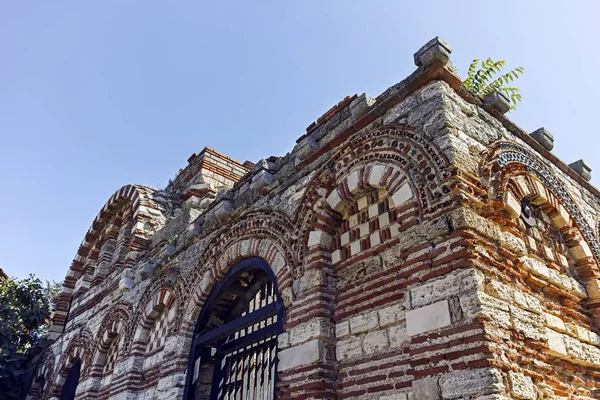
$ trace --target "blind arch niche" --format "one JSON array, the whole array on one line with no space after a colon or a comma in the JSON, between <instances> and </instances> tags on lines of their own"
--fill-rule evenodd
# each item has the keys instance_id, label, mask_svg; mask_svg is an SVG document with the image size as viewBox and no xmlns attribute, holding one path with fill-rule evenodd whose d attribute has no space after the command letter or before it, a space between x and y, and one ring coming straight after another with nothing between
<instances>
[{"instance_id":1,"label":"blind arch niche","mask_svg":"<svg viewBox=\"0 0 600 400\"><path fill-rule=\"evenodd\" d=\"M277 336L283 331L284 317L284 305L278 291L275 277L272 270L264 259L256 257L244 260L232 268L222 280L215 285L205 303L196 323L188 365L184 400L275 399L275 386L277 371Z\"/></svg>"}]
</instances>

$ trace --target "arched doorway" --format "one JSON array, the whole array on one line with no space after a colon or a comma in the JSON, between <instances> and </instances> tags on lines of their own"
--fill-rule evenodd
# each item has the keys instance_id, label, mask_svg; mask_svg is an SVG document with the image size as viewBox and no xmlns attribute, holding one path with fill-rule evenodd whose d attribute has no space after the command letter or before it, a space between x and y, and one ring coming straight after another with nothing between
<instances>
[{"instance_id":1,"label":"arched doorway","mask_svg":"<svg viewBox=\"0 0 600 400\"><path fill-rule=\"evenodd\" d=\"M274 274L268 264L261 258L250 258L241 262L230 270L226 277L216 284L207 299L196 324L188 368L185 397L186 400L199 399L274 399L277 364L277 336L282 332L284 320L284 304L278 292Z\"/></svg>"},{"instance_id":2,"label":"arched doorway","mask_svg":"<svg viewBox=\"0 0 600 400\"><path fill-rule=\"evenodd\" d=\"M66 379L60 396L60 400L74 400L77 387L79 381L81 369L81 360L77 359L73 364L68 374Z\"/></svg>"}]
</instances>

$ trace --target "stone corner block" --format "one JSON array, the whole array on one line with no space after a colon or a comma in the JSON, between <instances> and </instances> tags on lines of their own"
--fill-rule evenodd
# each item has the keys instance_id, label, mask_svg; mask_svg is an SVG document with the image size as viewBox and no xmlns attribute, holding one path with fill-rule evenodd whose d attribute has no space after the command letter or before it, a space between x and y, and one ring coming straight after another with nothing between
<instances>
[{"instance_id":1,"label":"stone corner block","mask_svg":"<svg viewBox=\"0 0 600 400\"><path fill-rule=\"evenodd\" d=\"M426 68L437 62L438 62L445 66L449 63L452 49L448 44L439 37L435 37L422 46L414 55L414 61L416 66Z\"/></svg>"},{"instance_id":2,"label":"stone corner block","mask_svg":"<svg viewBox=\"0 0 600 400\"><path fill-rule=\"evenodd\" d=\"M498 90L494 90L494 91L487 95L484 99L484 103L489 105L495 109L499 112L503 114L507 113L510 109L510 99L504 94Z\"/></svg>"},{"instance_id":3,"label":"stone corner block","mask_svg":"<svg viewBox=\"0 0 600 400\"><path fill-rule=\"evenodd\" d=\"M551 151L554 146L554 136L543 127L531 132L530 136L543 146L546 150Z\"/></svg>"},{"instance_id":4,"label":"stone corner block","mask_svg":"<svg viewBox=\"0 0 600 400\"><path fill-rule=\"evenodd\" d=\"M443 300L438 302L406 312L406 320L407 332L409 336L413 336L433 330L448 326L451 324L451 320L450 309L448 300Z\"/></svg>"},{"instance_id":5,"label":"stone corner block","mask_svg":"<svg viewBox=\"0 0 600 400\"><path fill-rule=\"evenodd\" d=\"M569 167L577 173L583 178L587 181L591 181L591 172L592 170L590 166L582 159L581 159L569 164Z\"/></svg>"},{"instance_id":6,"label":"stone corner block","mask_svg":"<svg viewBox=\"0 0 600 400\"><path fill-rule=\"evenodd\" d=\"M481 369L463 370L448 373L440 378L440 386L443 399L450 399L463 398L467 396L474 396L472 398L483 395L502 392L504 388L501 372L493 368L479 368Z\"/></svg>"}]
</instances>

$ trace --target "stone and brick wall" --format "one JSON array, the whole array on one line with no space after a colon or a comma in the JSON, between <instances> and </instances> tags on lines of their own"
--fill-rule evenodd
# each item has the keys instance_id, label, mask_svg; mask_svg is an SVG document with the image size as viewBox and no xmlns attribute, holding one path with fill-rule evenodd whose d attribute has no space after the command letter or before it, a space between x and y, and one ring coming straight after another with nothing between
<instances>
[{"instance_id":1,"label":"stone and brick wall","mask_svg":"<svg viewBox=\"0 0 600 400\"><path fill-rule=\"evenodd\" d=\"M278 336L277 399L345 399L414 400L591 399L600 397L600 245L597 226L600 213L600 191L503 115L502 97L481 99L470 94L450 71L450 46L435 38L415 54L416 72L375 99L364 94L347 97L311 124L288 155L243 164L208 148L193 157L164 191L133 185L118 190L104 206L85 237L66 278L52 332L53 341L38 369L39 383L29 398L57 398L74 359L83 361L78 393L80 399L169 399L182 398L194 327L202 306L214 286L241 260L262 257L271 266L285 310L284 332Z\"/></svg>"}]
</instances>

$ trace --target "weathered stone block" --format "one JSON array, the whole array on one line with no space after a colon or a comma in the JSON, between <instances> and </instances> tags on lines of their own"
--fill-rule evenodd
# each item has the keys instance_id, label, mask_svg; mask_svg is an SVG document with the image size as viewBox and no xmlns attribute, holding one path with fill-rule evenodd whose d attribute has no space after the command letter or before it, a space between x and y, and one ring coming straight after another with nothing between
<instances>
[{"instance_id":1,"label":"weathered stone block","mask_svg":"<svg viewBox=\"0 0 600 400\"><path fill-rule=\"evenodd\" d=\"M289 331L290 344L293 346L303 343L311 339L320 337L323 338L329 338L332 333L332 329L331 323L324 318L314 318L310 320L293 327Z\"/></svg>"},{"instance_id":2,"label":"weathered stone block","mask_svg":"<svg viewBox=\"0 0 600 400\"><path fill-rule=\"evenodd\" d=\"M408 335L406 327L406 323L403 321L401 324L392 326L388 329L388 335L390 342L390 346L394 348L402 347L410 338Z\"/></svg>"},{"instance_id":3,"label":"weathered stone block","mask_svg":"<svg viewBox=\"0 0 600 400\"><path fill-rule=\"evenodd\" d=\"M337 360L341 362L350 359L357 357L362 355L362 337L352 336L345 340L338 341L336 347L336 354Z\"/></svg>"},{"instance_id":4,"label":"weathered stone block","mask_svg":"<svg viewBox=\"0 0 600 400\"><path fill-rule=\"evenodd\" d=\"M509 379L511 394L517 398L517 399L534 400L537 398L535 387L531 378L521 373L518 373L513 371L509 371L508 375Z\"/></svg>"},{"instance_id":5,"label":"weathered stone block","mask_svg":"<svg viewBox=\"0 0 600 400\"><path fill-rule=\"evenodd\" d=\"M411 289L410 294L411 304L413 308L421 307L452 296L474 290L483 289L483 277L474 269L463 269L454 271L440 279L429 282Z\"/></svg>"},{"instance_id":6,"label":"weathered stone block","mask_svg":"<svg viewBox=\"0 0 600 400\"><path fill-rule=\"evenodd\" d=\"M355 334L362 333L375 328L379 326L378 316L377 311L371 311L355 316L350 319L350 328L352 333Z\"/></svg>"},{"instance_id":7,"label":"weathered stone block","mask_svg":"<svg viewBox=\"0 0 600 400\"><path fill-rule=\"evenodd\" d=\"M363 339L363 344L364 354L368 355L380 352L388 348L389 346L389 340L387 330L380 330L378 331L370 332L365 335Z\"/></svg>"},{"instance_id":8,"label":"weathered stone block","mask_svg":"<svg viewBox=\"0 0 600 400\"><path fill-rule=\"evenodd\" d=\"M510 100L505 94L498 90L494 90L494 91L487 95L484 99L484 103L488 104L499 112L503 114L507 113L510 109Z\"/></svg>"},{"instance_id":9,"label":"weathered stone block","mask_svg":"<svg viewBox=\"0 0 600 400\"><path fill-rule=\"evenodd\" d=\"M552 329L546 328L547 345L551 354L556 355L560 357L564 357L567 353L566 349L565 344L560 333L553 331Z\"/></svg>"},{"instance_id":10,"label":"weathered stone block","mask_svg":"<svg viewBox=\"0 0 600 400\"><path fill-rule=\"evenodd\" d=\"M350 334L350 328L349 321L342 321L344 322L337 323L336 326L336 338L341 338Z\"/></svg>"},{"instance_id":11,"label":"weathered stone block","mask_svg":"<svg viewBox=\"0 0 600 400\"><path fill-rule=\"evenodd\" d=\"M413 380L412 383L413 394L413 398L418 399L436 400L441 399L440 394L439 377L427 377L421 379Z\"/></svg>"},{"instance_id":12,"label":"weathered stone block","mask_svg":"<svg viewBox=\"0 0 600 400\"><path fill-rule=\"evenodd\" d=\"M323 351L323 345L320 339L315 339L303 344L291 347L278 353L279 362L278 365L278 371L283 371L320 360L324 356Z\"/></svg>"},{"instance_id":13,"label":"weathered stone block","mask_svg":"<svg viewBox=\"0 0 600 400\"><path fill-rule=\"evenodd\" d=\"M503 386L502 381L502 377L499 371L493 368L476 369L453 372L442 376L440 382L441 391L443 399L456 399L465 396L469 396L482 395L501 392Z\"/></svg>"},{"instance_id":14,"label":"weathered stone block","mask_svg":"<svg viewBox=\"0 0 600 400\"><path fill-rule=\"evenodd\" d=\"M448 44L439 37L435 37L420 48L414 55L414 61L416 66L426 68L437 62L445 66L449 63L452 50Z\"/></svg>"},{"instance_id":15,"label":"weathered stone block","mask_svg":"<svg viewBox=\"0 0 600 400\"><path fill-rule=\"evenodd\" d=\"M384 327L398 323L405 320L405 313L404 308L402 304L398 303L378 310L379 318L379 323L381 327Z\"/></svg>"}]
</instances>

